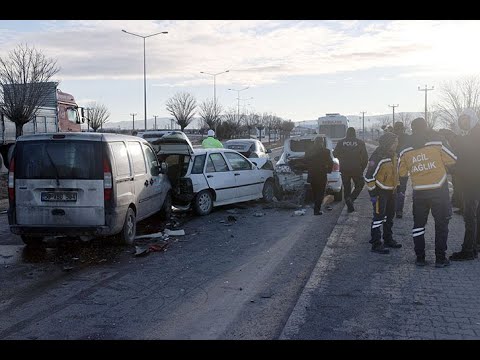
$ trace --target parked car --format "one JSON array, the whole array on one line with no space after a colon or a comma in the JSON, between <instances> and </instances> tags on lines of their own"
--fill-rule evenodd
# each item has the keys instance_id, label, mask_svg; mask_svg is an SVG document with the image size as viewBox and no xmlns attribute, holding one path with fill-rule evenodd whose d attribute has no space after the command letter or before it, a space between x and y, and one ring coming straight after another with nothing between
<instances>
[{"instance_id":1,"label":"parked car","mask_svg":"<svg viewBox=\"0 0 480 360\"><path fill-rule=\"evenodd\" d=\"M18 138L10 167L8 180L9 202L8 218L11 232L20 235L26 244L39 244L45 236L53 235L94 237L99 236L119 235L121 242L130 244L134 241L136 230L136 223L160 211L165 218L169 217L171 212L171 186L166 173L166 165L160 165L154 150L146 140L133 136L115 134L85 133L75 133L49 133L22 136Z\"/></svg>"},{"instance_id":2,"label":"parked car","mask_svg":"<svg viewBox=\"0 0 480 360\"><path fill-rule=\"evenodd\" d=\"M226 148L238 151L238 152L248 158L265 158L270 159L270 156L271 150L266 150L263 144L259 140L253 139L231 139L233 140L228 140L224 143Z\"/></svg>"},{"instance_id":3,"label":"parked car","mask_svg":"<svg viewBox=\"0 0 480 360\"><path fill-rule=\"evenodd\" d=\"M323 138L325 147L331 150L332 159L334 163L332 172L327 175L327 182L326 193L334 195L335 202L342 200L343 192L343 188L339 164L339 160L333 156L333 145L330 138L322 134L312 134L287 138L284 143L283 153L277 160L275 168L275 196L280 199L290 193L294 193L305 188L307 177L307 171L304 160L306 150L313 145L314 139L319 136Z\"/></svg>"},{"instance_id":4,"label":"parked car","mask_svg":"<svg viewBox=\"0 0 480 360\"><path fill-rule=\"evenodd\" d=\"M159 158L168 164L168 176L172 185L173 205L184 208L193 208L198 215L206 215L210 213L213 207L263 198L267 201L272 201L274 183L273 170L264 168L268 158L248 159L237 151L223 148L215 148L207 149L199 148L193 149L192 145L187 136L182 131L176 131L158 139L152 144L157 151Z\"/></svg>"}]
</instances>

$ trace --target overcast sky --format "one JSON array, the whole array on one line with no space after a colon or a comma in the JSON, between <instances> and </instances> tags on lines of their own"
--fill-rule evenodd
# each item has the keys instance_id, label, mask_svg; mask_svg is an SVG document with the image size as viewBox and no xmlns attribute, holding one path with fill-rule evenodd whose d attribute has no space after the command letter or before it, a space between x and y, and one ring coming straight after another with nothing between
<instances>
[{"instance_id":1,"label":"overcast sky","mask_svg":"<svg viewBox=\"0 0 480 360\"><path fill-rule=\"evenodd\" d=\"M164 103L177 92L189 92L200 102L213 97L213 77L199 72L217 73L231 70L216 77L216 91L218 102L226 108L237 108L237 92L227 90L249 88L240 92L240 105L252 111L273 113L283 118L297 121L315 119L330 111L349 115L367 111L366 116L391 113L390 105L399 105L395 112L409 112L422 111L424 107L424 92L418 91L418 86L440 87L442 83L479 74L480 48L474 44L480 34L480 20L455 21L385 20L372 21L294 20L177 20L173 21L121 20L50 21L42 20L0 20L0 57L19 44L29 44L56 60L61 69L55 79L60 81L60 90L73 94L80 106L92 101L104 103L111 112L111 122L131 120L130 113L137 113L136 120L144 118L143 67L143 39L124 33L122 29L141 35L169 31L146 39L147 103L147 116L169 117ZM437 91L428 91L429 101L435 102Z\"/></svg>"}]
</instances>

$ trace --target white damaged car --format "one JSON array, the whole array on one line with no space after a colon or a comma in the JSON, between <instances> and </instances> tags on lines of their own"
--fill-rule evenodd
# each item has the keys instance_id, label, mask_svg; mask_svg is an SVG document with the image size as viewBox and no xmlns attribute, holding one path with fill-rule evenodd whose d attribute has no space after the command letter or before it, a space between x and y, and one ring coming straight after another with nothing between
<instances>
[{"instance_id":1,"label":"white damaged car","mask_svg":"<svg viewBox=\"0 0 480 360\"><path fill-rule=\"evenodd\" d=\"M194 148L186 135L180 131L175 131L151 142L160 161L166 162L168 166L167 174L172 186L173 205L182 208L191 207L198 215L206 215L210 213L213 207L258 199L263 199L268 202L274 198L274 171L268 167L266 158L249 159L234 150L219 148Z\"/></svg>"}]
</instances>

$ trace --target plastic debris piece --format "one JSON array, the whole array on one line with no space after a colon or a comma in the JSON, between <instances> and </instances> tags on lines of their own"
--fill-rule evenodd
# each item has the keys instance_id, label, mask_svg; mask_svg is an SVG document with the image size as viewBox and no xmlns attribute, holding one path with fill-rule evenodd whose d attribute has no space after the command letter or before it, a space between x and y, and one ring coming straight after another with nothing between
<instances>
[{"instance_id":1,"label":"plastic debris piece","mask_svg":"<svg viewBox=\"0 0 480 360\"><path fill-rule=\"evenodd\" d=\"M258 217L263 217L264 215L264 213L262 212L255 212L253 215L253 216Z\"/></svg>"},{"instance_id":2,"label":"plastic debris piece","mask_svg":"<svg viewBox=\"0 0 480 360\"><path fill-rule=\"evenodd\" d=\"M73 268L73 266L64 266L62 270L66 272L71 271Z\"/></svg>"},{"instance_id":3,"label":"plastic debris piece","mask_svg":"<svg viewBox=\"0 0 480 360\"><path fill-rule=\"evenodd\" d=\"M170 236L181 236L185 235L185 231L183 230L175 230L165 229L164 231L165 235Z\"/></svg>"},{"instance_id":4,"label":"plastic debris piece","mask_svg":"<svg viewBox=\"0 0 480 360\"><path fill-rule=\"evenodd\" d=\"M230 222L236 222L237 220L235 216L230 215L227 217L227 221Z\"/></svg>"},{"instance_id":5,"label":"plastic debris piece","mask_svg":"<svg viewBox=\"0 0 480 360\"><path fill-rule=\"evenodd\" d=\"M169 243L166 243L161 245L155 244L150 245L148 249L149 249L150 252L158 252L163 250L168 244Z\"/></svg>"},{"instance_id":6,"label":"plastic debris piece","mask_svg":"<svg viewBox=\"0 0 480 360\"><path fill-rule=\"evenodd\" d=\"M157 233L148 234L144 235L136 236L135 239L136 240L148 238L162 238L166 235L168 235L169 234L164 234L161 232L159 232Z\"/></svg>"},{"instance_id":7,"label":"plastic debris piece","mask_svg":"<svg viewBox=\"0 0 480 360\"><path fill-rule=\"evenodd\" d=\"M294 211L294 215L297 216L301 216L305 215L305 210L303 209L299 210Z\"/></svg>"},{"instance_id":8,"label":"plastic debris piece","mask_svg":"<svg viewBox=\"0 0 480 360\"><path fill-rule=\"evenodd\" d=\"M232 214L238 214L238 211L235 209L230 209L226 211L227 213Z\"/></svg>"},{"instance_id":9,"label":"plastic debris piece","mask_svg":"<svg viewBox=\"0 0 480 360\"><path fill-rule=\"evenodd\" d=\"M149 249L145 247L135 246L135 254L134 254L136 257L143 256L147 255L149 251Z\"/></svg>"}]
</instances>

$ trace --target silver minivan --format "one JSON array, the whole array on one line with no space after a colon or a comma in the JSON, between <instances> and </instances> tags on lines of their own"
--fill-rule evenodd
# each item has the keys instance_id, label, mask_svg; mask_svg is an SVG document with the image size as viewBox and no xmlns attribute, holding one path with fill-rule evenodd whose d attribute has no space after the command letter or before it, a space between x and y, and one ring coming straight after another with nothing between
<instances>
[{"instance_id":1,"label":"silver minivan","mask_svg":"<svg viewBox=\"0 0 480 360\"><path fill-rule=\"evenodd\" d=\"M147 141L138 137L118 134L82 133L49 133L22 136L18 138L10 165L8 179L9 203L8 218L11 232L20 235L26 244L39 244L45 236L77 236L90 237L117 235L122 243L130 244L134 241L136 230L136 223L160 211L163 217L168 218L171 212L171 186L166 174L167 164L160 164L154 150Z\"/></svg>"}]
</instances>

